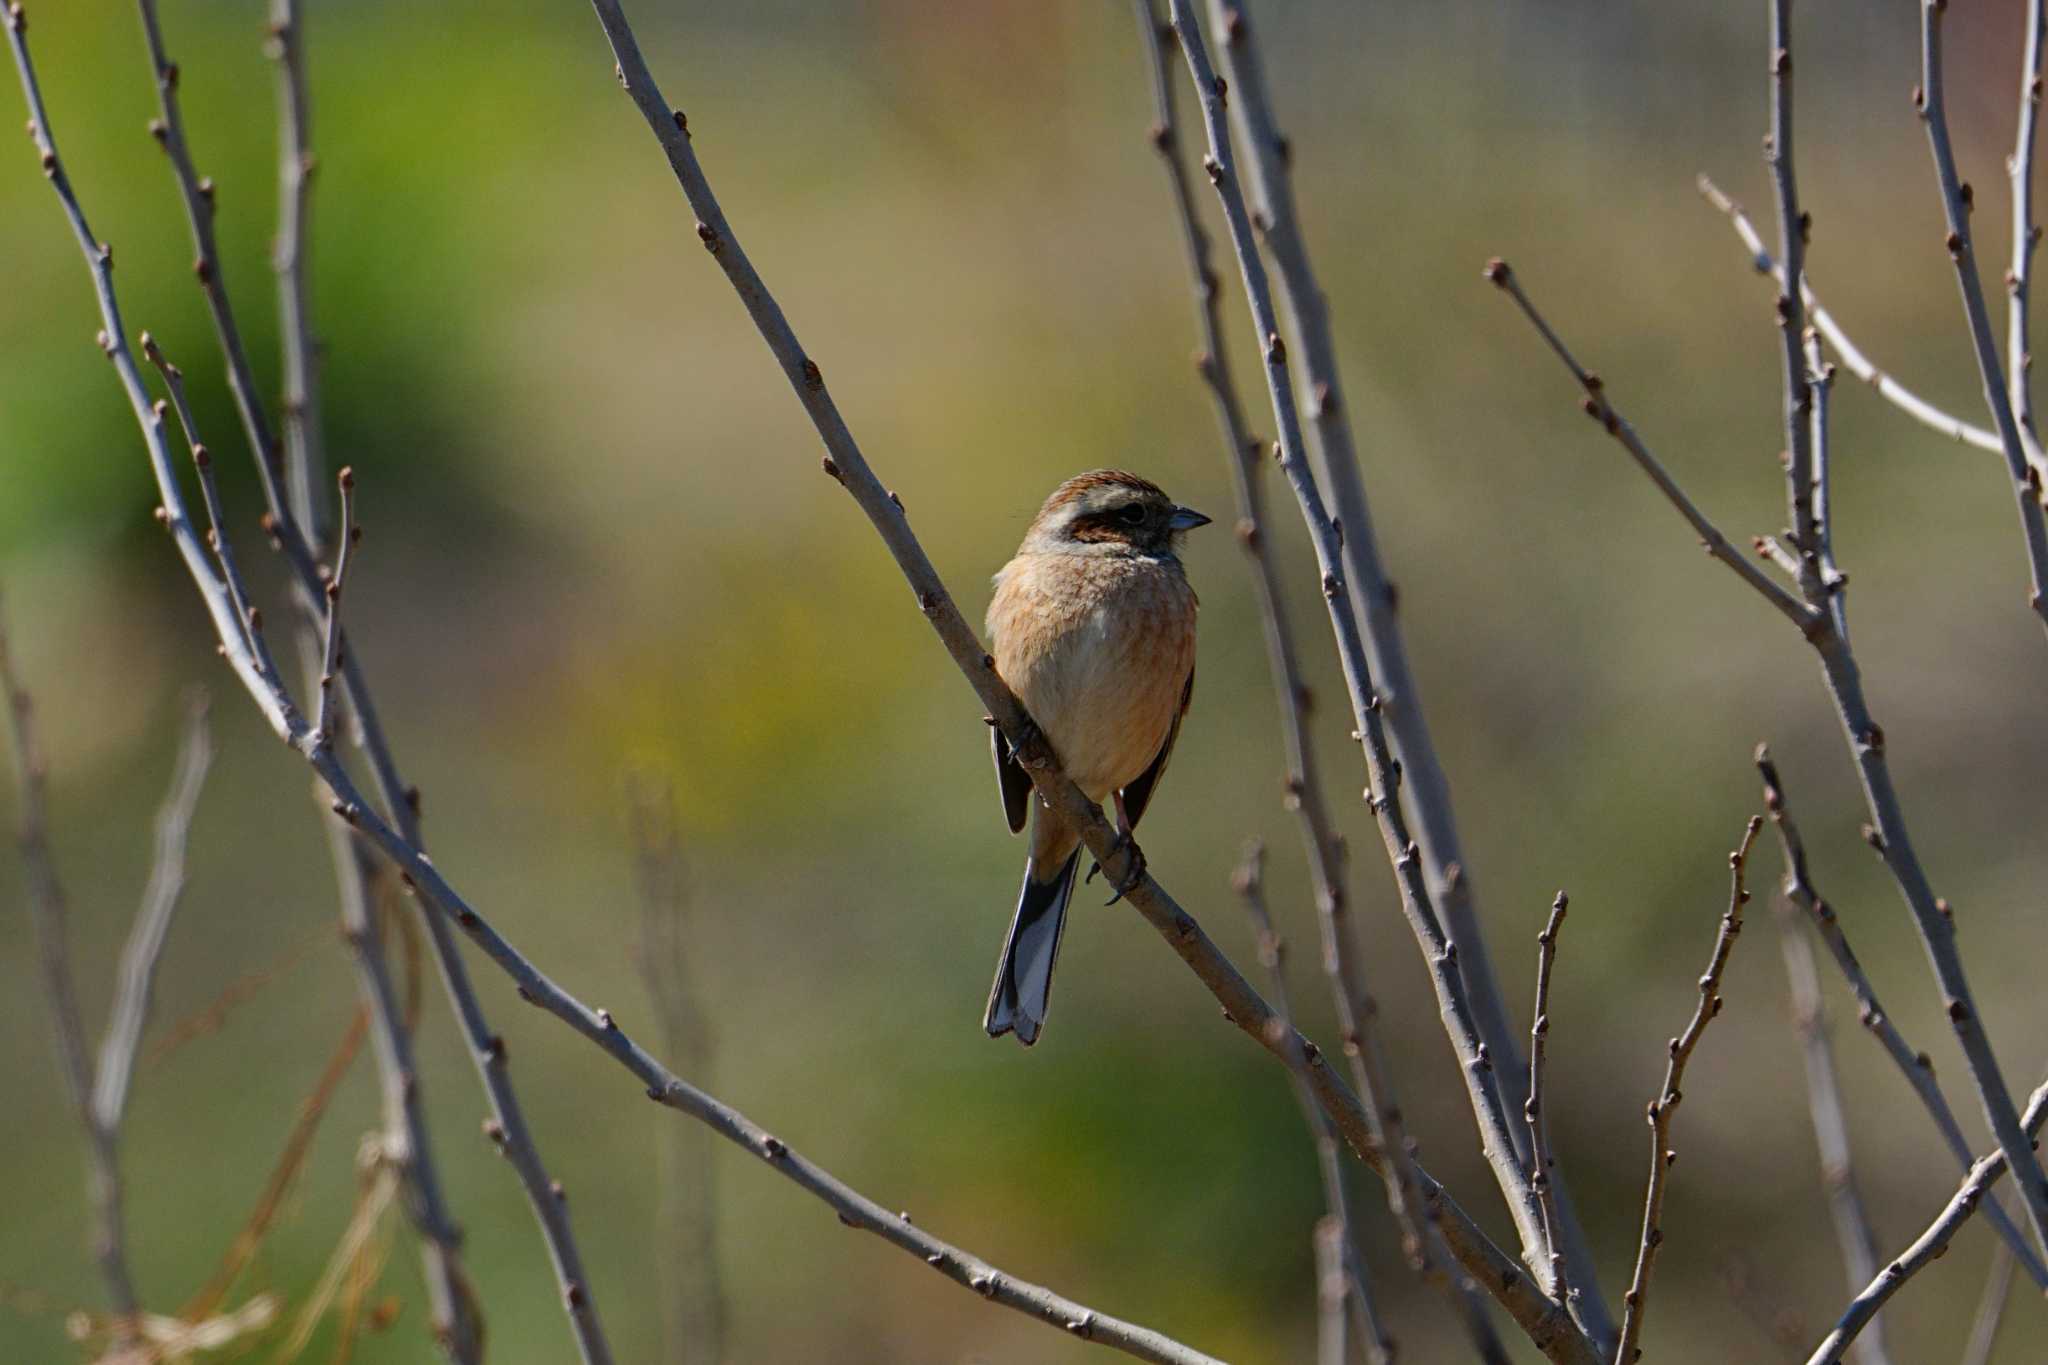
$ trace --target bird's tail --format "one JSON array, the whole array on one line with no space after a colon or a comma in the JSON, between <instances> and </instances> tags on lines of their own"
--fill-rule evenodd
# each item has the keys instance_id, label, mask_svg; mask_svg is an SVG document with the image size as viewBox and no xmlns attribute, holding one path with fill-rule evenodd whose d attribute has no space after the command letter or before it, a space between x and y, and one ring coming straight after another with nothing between
<instances>
[{"instance_id":1,"label":"bird's tail","mask_svg":"<svg viewBox=\"0 0 2048 1365\"><path fill-rule=\"evenodd\" d=\"M1041 880L1036 858L1027 863L1023 885L990 994L984 1024L991 1038L1013 1031L1026 1047L1036 1042L1047 1012L1050 986L1073 888L1079 853L1076 848L1050 880Z\"/></svg>"}]
</instances>

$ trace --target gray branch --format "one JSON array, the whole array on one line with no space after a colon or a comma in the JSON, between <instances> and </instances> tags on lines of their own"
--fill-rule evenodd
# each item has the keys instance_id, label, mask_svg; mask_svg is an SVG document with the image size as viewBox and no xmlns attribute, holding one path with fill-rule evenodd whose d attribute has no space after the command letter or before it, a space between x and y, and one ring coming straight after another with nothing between
<instances>
[{"instance_id":1,"label":"gray branch","mask_svg":"<svg viewBox=\"0 0 2048 1365\"><path fill-rule=\"evenodd\" d=\"M1803 842L1790 811L1780 774L1767 749L1760 745L1756 759L1763 783L1766 807L1777 830L1787 866L1783 892L1809 920L1836 963L1857 1002L1859 1021L1885 1051L1932 1119L1943 1140L1966 1174L1975 1159L1958 1121L1934 1076L1931 1056L1911 1047L1881 1002L1846 937L1837 913L1813 883ZM2048 1272L2004 1209L1995 1199L1986 1209L1986 1216L2038 1286L2048 1290Z\"/></svg>"},{"instance_id":2,"label":"gray branch","mask_svg":"<svg viewBox=\"0 0 2048 1365\"><path fill-rule=\"evenodd\" d=\"M1951 440L1993 453L2002 452L1998 434L1968 423L1923 398L1871 361L1816 295L1809 274L1802 274L1800 295L1812 325L1841 357L1851 374L1915 420ZM1702 174L1696 181L1700 194L1727 217L1748 252L1753 269L1785 288L1784 274L1739 203L1719 189L1710 178Z\"/></svg>"},{"instance_id":3,"label":"gray branch","mask_svg":"<svg viewBox=\"0 0 2048 1365\"><path fill-rule=\"evenodd\" d=\"M1921 84L1914 99L1926 127L1948 229L1945 246L1955 269L1985 397L1999 439L2016 501L2028 556L2031 585L2030 604L2048 630L2048 520L2043 519L2041 462L2030 432L2017 421L1993 335L1977 266L1969 218L1973 195L1959 180L1946 122L1941 36L1946 0L1921 0ZM2048 1179L2043 1178L2038 1162L2009 1152L2019 1169L2016 1175L2038 1238L2048 1249ZM1992 1124L2002 1143L2010 1136L2009 1116L1999 1115Z\"/></svg>"},{"instance_id":4,"label":"gray branch","mask_svg":"<svg viewBox=\"0 0 2048 1365\"><path fill-rule=\"evenodd\" d=\"M1924 1232L1901 1255L1886 1265L1852 1302L1835 1327L1808 1359L1807 1365L1835 1365L1887 1301L1915 1275L1944 1254L1955 1235L1985 1199L2008 1165L2004 1151L1997 1149L1980 1158L1969 1171L1953 1197ZM2021 1123L2030 1138L2048 1121L2048 1082L2032 1093Z\"/></svg>"},{"instance_id":5,"label":"gray branch","mask_svg":"<svg viewBox=\"0 0 2048 1365\"><path fill-rule=\"evenodd\" d=\"M327 464L323 450L318 345L312 320L310 237L311 191L317 163L311 147L311 108L303 42L303 19L299 0L269 0L270 53L276 62L279 136L279 209L273 266L277 279L280 333L284 375L283 419L287 481L293 517L316 548L327 539L324 481Z\"/></svg>"},{"instance_id":6,"label":"gray branch","mask_svg":"<svg viewBox=\"0 0 2048 1365\"><path fill-rule=\"evenodd\" d=\"M1586 391L1585 409L1618 439L1700 534L1710 553L1732 568L1797 625L1818 654L1830 695L1851 747L1872 823L1866 826L1866 839L1884 860L1911 913L1933 967L1947 1013L1967 1061L1992 1130L2007 1153L2017 1154L2030 1216L2040 1223L2036 1205L2048 1203L2048 1180L2043 1180L2040 1164L2020 1134L2016 1111L1977 1011L1957 949L1953 917L1934 893L1914 850L1888 766L1884 733L1869 712L1855 658L1840 620L1841 579L1822 585L1828 601L1802 602L1734 552L1606 400L1602 381L1581 367L1527 297L1505 263L1496 259L1487 267L1487 277L1508 291Z\"/></svg>"},{"instance_id":7,"label":"gray branch","mask_svg":"<svg viewBox=\"0 0 2048 1365\"><path fill-rule=\"evenodd\" d=\"M2030 305L2032 259L2041 233L2033 218L2032 185L2043 91L2044 29L2048 29L2048 8L2039 0L2028 0L2023 60L2014 149L2007 162L2011 193L2012 255L2005 281L2008 292L2007 381L2017 425L2031 436L2036 429L2031 396ZM2038 451L2038 441L2033 441L2029 450Z\"/></svg>"},{"instance_id":8,"label":"gray branch","mask_svg":"<svg viewBox=\"0 0 2048 1365\"><path fill-rule=\"evenodd\" d=\"M177 98L178 70L166 54L154 0L138 0L160 103L152 131L168 155L185 207L196 255L195 272L206 296L236 407L266 502L265 527L274 548L285 558L298 615L302 657L316 649L337 661L318 670L327 677L339 672L354 736L369 761L379 796L412 847L423 849L418 794L401 777L353 645L337 621L328 641L326 580L294 506L283 461L255 382L228 295L214 233L215 186L195 169ZM584 1351L605 1353L557 1182L548 1177L519 1108L501 1043L484 1016L451 929L430 911L423 916L437 966L490 1104L494 1124L543 1233L565 1302L583 1300L572 1320ZM286 146L302 147L308 128L302 37L294 15L278 36L280 110ZM342 839L330 828L330 846L348 920L364 913L348 904L351 888L367 887L371 876L360 841ZM476 1332L471 1323L452 1321L436 1331L460 1360ZM286 206L296 205L307 184L288 159L283 169ZM305 284L301 244L291 252L296 279L282 281L281 304ZM303 336L295 344L316 392L312 342ZM318 441L316 412L300 405L301 433ZM448 1292L432 1291L436 1300L460 1306L466 1295L450 1277ZM330 743L341 722L332 718L320 727ZM305 219L300 213L294 229L303 237ZM228 565L224 575L232 584L237 577ZM430 1264L430 1282L443 1278Z\"/></svg>"},{"instance_id":9,"label":"gray branch","mask_svg":"<svg viewBox=\"0 0 2048 1365\"><path fill-rule=\"evenodd\" d=\"M47 768L34 725L32 701L15 668L4 625L0 623L0 699L6 711L19 805L19 844L28 876L30 907L63 1077L86 1138L94 1255L107 1286L112 1313L111 1334L117 1349L134 1343L141 1310L128 1260L119 1144L137 1046L148 1019L156 969L183 891L188 833L212 755L204 699L196 698L190 707L171 786L158 813L151 873L121 956L116 994L95 1064L90 1057L69 958L66 902L50 848L45 795Z\"/></svg>"}]
</instances>

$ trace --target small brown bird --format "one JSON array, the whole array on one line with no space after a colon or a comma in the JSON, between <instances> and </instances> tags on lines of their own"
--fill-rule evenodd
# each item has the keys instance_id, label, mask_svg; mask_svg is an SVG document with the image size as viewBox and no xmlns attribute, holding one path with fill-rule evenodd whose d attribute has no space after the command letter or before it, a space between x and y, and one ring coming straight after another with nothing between
<instances>
[{"instance_id":1,"label":"small brown bird","mask_svg":"<svg viewBox=\"0 0 2048 1365\"><path fill-rule=\"evenodd\" d=\"M1099 469L1068 479L1044 503L1015 556L998 574L986 622L997 669L1050 742L1066 774L1093 802L1114 796L1119 836L1128 839L1156 791L1192 695L1198 602L1176 553L1182 533L1210 522L1208 517L1175 503L1155 485L1135 474ZM1040 803L1033 818L1030 857L987 1007L984 1026L992 1038L1011 1031L1027 1046L1040 1034L1079 855L1079 834L1065 819ZM1023 830L1033 785L999 729L994 732L994 756L1005 812L1012 833Z\"/></svg>"}]
</instances>

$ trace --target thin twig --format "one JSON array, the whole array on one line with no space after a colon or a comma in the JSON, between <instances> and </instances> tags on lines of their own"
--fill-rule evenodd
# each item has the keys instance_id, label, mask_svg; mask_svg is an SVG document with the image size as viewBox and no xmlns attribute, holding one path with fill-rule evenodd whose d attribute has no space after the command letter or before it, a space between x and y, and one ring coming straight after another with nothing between
<instances>
[{"instance_id":1,"label":"thin twig","mask_svg":"<svg viewBox=\"0 0 2048 1365\"><path fill-rule=\"evenodd\" d=\"M200 693L191 700L172 784L157 815L153 861L141 904L121 953L116 992L94 1070L92 1108L95 1124L111 1132L120 1129L131 1085L137 1049L150 1014L156 970L185 885L186 851L193 816L212 758L206 698Z\"/></svg>"},{"instance_id":2,"label":"thin twig","mask_svg":"<svg viewBox=\"0 0 2048 1365\"><path fill-rule=\"evenodd\" d=\"M1383 1365L1392 1360L1396 1345L1380 1321L1357 1240L1344 1182L1339 1143L1329 1119L1316 1102L1305 1053L1290 1048L1286 1057L1298 1103L1315 1143L1326 1211L1316 1233L1319 1256L1326 1228L1335 1228L1342 1259L1337 1268L1358 1323L1359 1336L1371 1365ZM1263 847L1256 839L1250 843L1232 881L1252 922L1259 961L1266 972L1276 1018L1292 1027L1292 1016L1285 978L1285 943L1274 929L1263 893ZM1327 1274L1319 1262L1318 1283L1327 1289Z\"/></svg>"},{"instance_id":3,"label":"thin twig","mask_svg":"<svg viewBox=\"0 0 2048 1365\"><path fill-rule=\"evenodd\" d=\"M1681 489L1627 421L1610 403L1602 378L1583 367L1533 303L1510 266L1497 256L1486 265L1484 276L1509 295L1585 392L1581 408L1621 445L1697 533L1706 551L1736 574L1805 634L1813 630L1820 615L1743 556Z\"/></svg>"},{"instance_id":4,"label":"thin twig","mask_svg":"<svg viewBox=\"0 0 2048 1365\"><path fill-rule=\"evenodd\" d=\"M234 560L234 549L218 528L225 526L225 513L211 454L198 437L196 424L184 389L182 371L168 360L146 330L138 339L145 356L159 371L170 397L170 405L185 436L208 520L206 542L216 558L236 618L241 624L243 637L258 670L270 678L281 678L264 634L260 610L252 604ZM155 416L160 420L166 408L163 399L152 405Z\"/></svg>"},{"instance_id":5,"label":"thin twig","mask_svg":"<svg viewBox=\"0 0 2048 1365\"><path fill-rule=\"evenodd\" d=\"M1818 1152L1821 1178L1851 1292L1868 1282L1876 1272L1877 1253L1871 1225L1853 1172L1848 1124L1844 1114L1814 958L1792 895L1781 886L1781 894L1773 899L1773 916L1778 924L1789 989L1792 1021L1801 1043L1810 1112ZM1859 1358L1867 1365L1885 1365L1890 1359L1880 1321L1874 1321L1859 1346Z\"/></svg>"},{"instance_id":6,"label":"thin twig","mask_svg":"<svg viewBox=\"0 0 2048 1365\"><path fill-rule=\"evenodd\" d=\"M1934 1077L1932 1058L1909 1044L1881 1002L1847 939L1835 909L1822 896L1813 881L1803 843L1788 804L1779 770L1766 747L1760 745L1755 759L1763 782L1765 804L1781 841L1786 865L1784 893L1807 917L1835 961L1857 1002L1859 1022L1882 1047L1930 1116L1961 1170L1967 1172L1976 1159L1960 1125ZM1984 1213L2037 1285L2048 1290L2048 1271L2000 1203L1993 1199Z\"/></svg>"},{"instance_id":7,"label":"thin twig","mask_svg":"<svg viewBox=\"0 0 2048 1365\"><path fill-rule=\"evenodd\" d=\"M1809 273L1801 279L1801 298L1812 325L1841 358L1851 374L1914 420L1953 441L1993 453L2003 452L1997 433L1971 424L1926 400L1870 360L1816 294ZM1727 217L1746 248L1755 271L1774 280L1782 290L1785 286L1784 274L1739 203L1719 189L1704 173L1696 181L1700 194Z\"/></svg>"},{"instance_id":8,"label":"thin twig","mask_svg":"<svg viewBox=\"0 0 2048 1365\"><path fill-rule=\"evenodd\" d=\"M1478 1029L1492 1059L1491 1082L1500 1090L1502 1111L1512 1116L1525 1098L1518 1041L1488 953L1453 811L1449 782L1434 746L1401 631L1396 587L1382 563L1343 389L1326 299L1312 267L1293 192L1293 148L1277 124L1249 0L1209 0L1211 30L1221 35L1220 55L1232 94L1227 107L1239 135L1254 223L1275 267L1289 344L1300 357L1307 401L1309 453L1342 528L1339 550L1386 725L1402 767L1402 782L1430 893L1456 957ZM1588 1292L1580 1304L1581 1324L1598 1340L1611 1340L1615 1328L1594 1279L1592 1256L1560 1178L1552 1184L1564 1221L1567 1261ZM1507 1127L1522 1161L1529 1156L1520 1124Z\"/></svg>"},{"instance_id":9,"label":"thin twig","mask_svg":"<svg viewBox=\"0 0 2048 1365\"><path fill-rule=\"evenodd\" d=\"M1983 387L2013 487L2027 550L2031 585L2030 604L2048 630L2048 521L2043 518L2041 461L2030 458L2031 434L2017 421L1992 331L1976 261L1969 219L1973 193L1959 180L1946 122L1941 37L1946 0L1921 0L1922 86L1915 91L1915 101L1927 131L1948 229L1946 248L1955 269ZM2015 1162L2034 1167L2017 1173L2037 1237L2048 1248L2048 1179L2042 1179L2039 1164L2014 1155Z\"/></svg>"},{"instance_id":10,"label":"thin twig","mask_svg":"<svg viewBox=\"0 0 2048 1365\"><path fill-rule=\"evenodd\" d=\"M336 678L341 644L340 618L346 576L353 548L360 538L361 530L355 519L353 493L355 478L352 468L344 467L337 476L340 511L340 521L334 569L325 589L326 608L321 661L317 682L318 699L315 728L323 743L331 745L335 731Z\"/></svg>"},{"instance_id":11,"label":"thin twig","mask_svg":"<svg viewBox=\"0 0 2048 1365\"><path fill-rule=\"evenodd\" d=\"M369 887L374 874L348 828L327 819L331 858L340 890L344 939L348 942L371 1030L384 1100L384 1142L388 1159L407 1176L413 1191L405 1206L420 1234L435 1337L459 1365L481 1360L482 1334L460 1255L461 1234L446 1204L426 1127L424 1104L405 1025L388 974ZM250 605L225 525L212 459L200 436L183 388L182 371L167 358L147 331L140 338L143 351L163 377L197 472L209 523L206 536L237 617L245 623L244 641L261 675L283 696L284 685L264 638L260 612ZM331 679L338 642L339 585L348 550L345 540L327 596L326 659L321 680ZM331 693L325 685L319 688L319 742L331 743ZM354 529L352 503L347 503L347 525ZM160 420L164 405L154 406Z\"/></svg>"},{"instance_id":12,"label":"thin twig","mask_svg":"<svg viewBox=\"0 0 2048 1365\"><path fill-rule=\"evenodd\" d=\"M1956 1233L1976 1210L2008 1168L2005 1152L1996 1149L1980 1158L1972 1167L1951 1199L1925 1231L1902 1254L1887 1264L1851 1303L1834 1328L1808 1359L1807 1365L1835 1365L1884 1304L1916 1274L1944 1254ZM2048 1119L2048 1082L2032 1093L2020 1125L2031 1138Z\"/></svg>"},{"instance_id":13,"label":"thin twig","mask_svg":"<svg viewBox=\"0 0 2048 1365\"><path fill-rule=\"evenodd\" d=\"M1529 1077L1523 1109L1530 1136L1532 1178L1543 1214L1547 1253L1555 1279L1557 1300L1569 1305L1573 1292L1569 1270L1560 1246L1559 1225L1551 1176L1554 1164L1549 1143L1547 1115L1544 1105L1544 1078L1550 1020L1548 1011L1549 991L1558 937L1568 909L1568 895L1561 889L1554 899L1545 928L1538 936L1538 961L1531 1033Z\"/></svg>"},{"instance_id":14,"label":"thin twig","mask_svg":"<svg viewBox=\"0 0 2048 1365\"><path fill-rule=\"evenodd\" d=\"M139 0L162 113L154 128L170 159L196 249L195 272L205 291L244 432L266 501L266 531L286 562L298 615L302 657L317 649L326 623L325 583L308 536L311 527L295 515L280 450L264 409L228 295L214 233L214 185L195 172L176 98L177 69L165 52L154 0ZM565 1303L580 1297L584 1307L571 1315L580 1339L598 1334L566 1212L523 1120L501 1047L482 1010L453 934L429 904L423 915L446 993L454 1009L514 1167L544 1235ZM354 646L343 630L335 647L356 741L368 759L378 795L410 846L424 850L417 792L402 779ZM284 142L303 151L306 122L302 35L295 11L277 37L281 112L287 121ZM282 173L285 209L295 214L291 230L300 238L289 255L296 280L281 281L281 299L304 325L308 312L291 302L308 283L303 256L305 218L301 202L311 165L286 153ZM361 847L330 832L337 881L344 889L368 885L364 867L343 868L340 858L360 859ZM309 399L317 397L317 359L311 339L288 325L286 338L305 368L299 387ZM292 407L288 393L286 425L302 424L302 435L318 443L318 413L312 400ZM309 459L301 472L317 494L320 473ZM457 1323L447 1337L459 1351L465 1334Z\"/></svg>"},{"instance_id":15,"label":"thin twig","mask_svg":"<svg viewBox=\"0 0 2048 1365\"><path fill-rule=\"evenodd\" d=\"M2035 423L2031 394L2030 301L2032 260L2041 232L2033 220L2032 183L2043 91L2044 49L2048 49L2048 7L2040 0L2027 0L2026 29L2014 150L2007 163L2011 194L2012 247L2011 262L2005 281L2009 296L2007 350L2008 386L2018 425L2025 432L2034 433Z\"/></svg>"},{"instance_id":16,"label":"thin twig","mask_svg":"<svg viewBox=\"0 0 2048 1365\"><path fill-rule=\"evenodd\" d=\"M270 0L270 51L277 64L277 94L279 129L279 213L273 265L277 278L284 389L285 466L294 519L315 547L325 542L327 516L322 483L325 472L320 409L319 350L311 318L310 235L311 190L316 164L311 147L311 111L303 42L303 17L298 0Z\"/></svg>"},{"instance_id":17,"label":"thin twig","mask_svg":"<svg viewBox=\"0 0 2048 1365\"><path fill-rule=\"evenodd\" d=\"M1966 1058L1989 1123L2005 1152L2018 1155L2023 1195L2038 1236L2043 1211L2048 1211L2048 1179L2019 1133L2017 1113L1978 1014L1956 946L1953 918L1935 895L1915 852L1888 766L1883 732L1871 715L1846 633L1836 628L1837 612L1799 601L1727 548L1727 544L1608 404L1599 379L1583 370L1530 302L1505 264L1497 259L1488 265L1487 276L1513 295L1523 311L1587 390L1586 408L1632 455L1706 541L1709 549L1799 625L1819 657L1831 697L1851 746L1871 818L1865 837L1884 860L1909 909L1935 971L1947 1014ZM1841 582L1826 591L1839 594Z\"/></svg>"},{"instance_id":18,"label":"thin twig","mask_svg":"<svg viewBox=\"0 0 2048 1365\"><path fill-rule=\"evenodd\" d=\"M140 1306L128 1260L122 1206L122 1186L115 1129L98 1123L93 1100L93 1070L70 962L66 901L49 842L46 803L47 761L39 745L30 696L16 671L4 624L0 624L0 690L4 695L18 804L18 841L29 890L28 899L37 942L40 967L64 1082L86 1137L94 1253L107 1287L116 1346L133 1341ZM10 33L18 29L19 19L10 20Z\"/></svg>"},{"instance_id":19,"label":"thin twig","mask_svg":"<svg viewBox=\"0 0 2048 1365\"><path fill-rule=\"evenodd\" d=\"M1959 1365L1988 1365L2002 1325L2015 1267L2015 1259L2009 1248L2001 1244L1995 1248L1983 1295L1973 1322L1971 1332Z\"/></svg>"},{"instance_id":20,"label":"thin twig","mask_svg":"<svg viewBox=\"0 0 2048 1365\"><path fill-rule=\"evenodd\" d=\"M1150 875L1141 875L1141 856L1064 775L1054 754L1004 683L910 530L904 510L874 474L841 417L816 362L808 356L735 236L698 163L685 118L663 100L617 0L591 0L615 56L615 74L656 138L697 218L696 235L723 271L828 449L823 468L857 501L904 574L915 599L991 719L1010 740L1040 796L1081 834L1084 844L1116 882L1133 886L1126 897L1210 990L1234 1025L1270 1051L1267 1031L1274 1012L1178 903ZM1442 1200L1442 1230L1452 1252L1549 1358L1579 1362L1597 1358L1573 1324L1435 1182L1418 1170L1424 1201ZM1318 1053L1310 1058L1319 1101L1351 1146L1377 1171L1383 1166L1358 1100ZM636 1046L596 1026L576 1002L543 978L545 993L535 998L647 1078L668 1075ZM532 972L526 963L464 906L458 922L508 970ZM426 867L422 893L460 904L438 874ZM690 1091L654 1086L658 1095L681 1108Z\"/></svg>"},{"instance_id":21,"label":"thin twig","mask_svg":"<svg viewBox=\"0 0 2048 1365\"><path fill-rule=\"evenodd\" d=\"M1444 1025L1457 1055L1485 1155L1507 1203L1523 1246L1547 1292L1551 1285L1547 1261L1531 1253L1542 1246L1541 1215L1491 1074L1490 1055L1473 1013L1455 951L1441 927L1423 870L1419 847L1410 835L1399 792L1400 776L1384 726L1356 614L1348 601L1337 526L1330 518L1307 460L1277 315L1238 176L1226 119L1224 85L1214 72L1191 0L1172 0L1171 15L1202 112L1209 152L1202 164L1221 201L1253 325L1265 349L1264 379L1279 431L1276 453L1308 527L1316 555L1324 598L1350 696L1354 732L1364 751L1370 785L1369 805L1378 822L1410 927L1428 962ZM1405 1155L1395 1155L1397 1179L1408 1185Z\"/></svg>"},{"instance_id":22,"label":"thin twig","mask_svg":"<svg viewBox=\"0 0 2048 1365\"><path fill-rule=\"evenodd\" d=\"M1647 1305L1647 1292L1656 1257L1664 1238L1661 1216L1671 1166L1677 1155L1669 1146L1673 1114L1683 1099L1682 1084L1685 1068L1708 1023L1722 1011L1720 984L1730 953L1743 925L1743 910L1749 896L1744 884L1746 861L1763 819L1752 816L1737 848L1729 856L1731 890L1705 973L1698 980L1699 1001L1684 1031L1669 1042L1667 1072L1658 1096L1646 1107L1652 1142L1641 1237L1630 1288L1624 1296L1625 1311L1614 1365L1629 1365L1641 1356L1639 1344Z\"/></svg>"},{"instance_id":23,"label":"thin twig","mask_svg":"<svg viewBox=\"0 0 2048 1365\"><path fill-rule=\"evenodd\" d=\"M1809 604L1820 599L1820 531L1816 520L1813 416L1814 399L1805 350L1806 316L1801 287L1810 220L1801 209L1797 193L1794 154L1794 108L1789 0L1769 0L1771 34L1770 131L1765 142L1775 193L1781 258L1786 279L1776 303L1783 376L1787 484L1791 523L1787 536L1798 566L1795 576Z\"/></svg>"},{"instance_id":24,"label":"thin twig","mask_svg":"<svg viewBox=\"0 0 2048 1365\"><path fill-rule=\"evenodd\" d=\"M1325 800L1307 722L1309 691L1301 675L1292 627L1263 528L1260 446L1249 435L1236 394L1222 323L1222 295L1179 146L1170 45L1178 40L1172 27L1162 23L1151 0L1137 0L1135 7L1151 70L1156 119L1150 138L1167 169L1191 277L1203 343L1196 365L1212 397L1232 473L1239 514L1237 534L1250 562L1274 691L1280 712L1286 769L1283 780L1284 803L1298 816L1318 912L1324 960L1354 1088L1379 1120L1374 1139L1383 1150L1405 1150L1406 1137L1374 1024L1376 1008L1365 979L1350 918L1342 844ZM1410 1261L1420 1265L1426 1244L1413 1182L1398 1179L1388 1185L1388 1197ZM1276 1004L1287 1015L1275 976Z\"/></svg>"}]
</instances>

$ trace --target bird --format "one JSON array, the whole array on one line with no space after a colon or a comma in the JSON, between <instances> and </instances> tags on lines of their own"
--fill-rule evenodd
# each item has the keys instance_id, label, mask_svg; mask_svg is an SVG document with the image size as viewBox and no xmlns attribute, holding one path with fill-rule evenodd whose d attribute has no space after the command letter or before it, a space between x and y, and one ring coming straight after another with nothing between
<instances>
[{"instance_id":1,"label":"bird","mask_svg":"<svg viewBox=\"0 0 2048 1365\"><path fill-rule=\"evenodd\" d=\"M1133 473L1101 468L1068 478L1045 500L1013 557L996 575L986 623L995 670L1017 696L1070 779L1095 803L1114 797L1119 841L1128 841L1156 791L1193 696L1198 600L1177 553L1183 535L1211 519L1172 500L1155 484ZM994 759L1005 816L1012 834L1022 832L1031 813L1030 854L985 1012L984 1027L991 1038L1012 1032L1027 1047L1040 1037L1079 858L1080 834L1064 817L1032 796L1032 782L1002 730L992 726ZM1111 903L1131 888L1142 869L1137 864L1116 889Z\"/></svg>"}]
</instances>

